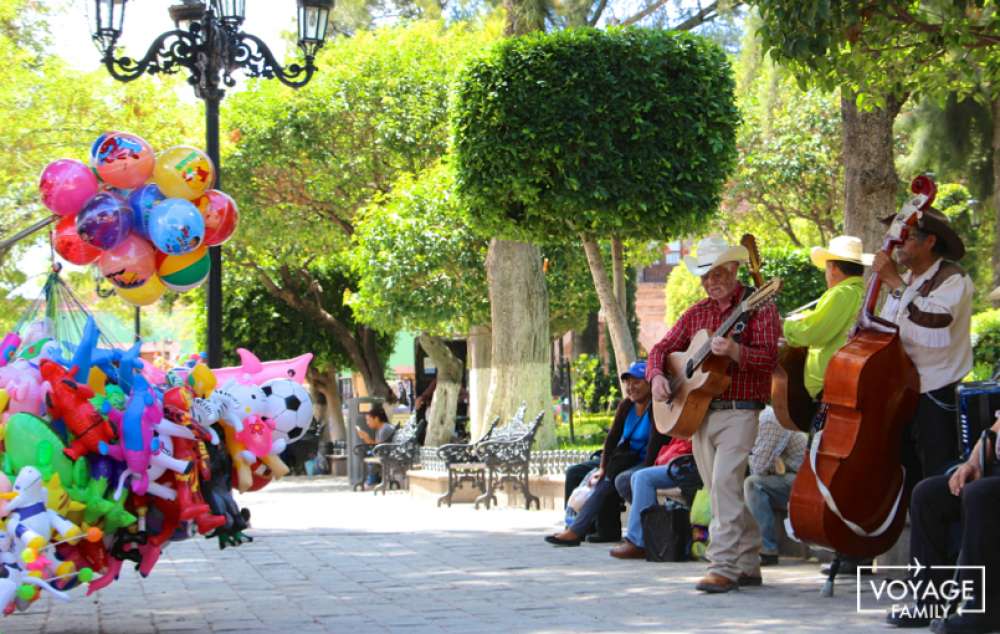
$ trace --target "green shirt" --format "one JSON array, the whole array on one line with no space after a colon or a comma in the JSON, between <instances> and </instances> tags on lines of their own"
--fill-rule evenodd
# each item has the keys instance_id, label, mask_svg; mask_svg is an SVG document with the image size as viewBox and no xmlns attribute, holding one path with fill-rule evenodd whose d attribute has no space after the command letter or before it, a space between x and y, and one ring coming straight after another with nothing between
<instances>
[{"instance_id":1,"label":"green shirt","mask_svg":"<svg viewBox=\"0 0 1000 634\"><path fill-rule=\"evenodd\" d=\"M809 347L805 370L804 382L807 392L814 398L822 390L825 372L831 358L845 343L848 333L854 325L865 294L861 276L851 276L824 292L814 309L800 314L784 321L783 328L784 337L789 345L797 347Z\"/></svg>"}]
</instances>

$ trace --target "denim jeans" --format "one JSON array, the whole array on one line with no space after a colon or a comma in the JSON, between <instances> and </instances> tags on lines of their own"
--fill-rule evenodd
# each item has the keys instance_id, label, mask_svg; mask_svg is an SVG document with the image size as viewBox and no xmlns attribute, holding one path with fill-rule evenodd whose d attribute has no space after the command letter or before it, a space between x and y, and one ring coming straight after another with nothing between
<instances>
[{"instance_id":1,"label":"denim jeans","mask_svg":"<svg viewBox=\"0 0 1000 634\"><path fill-rule=\"evenodd\" d=\"M629 493L632 498L628 516L628 524L625 538L634 545L644 549L644 540L642 531L641 516L644 510L657 504L656 490L675 487L685 483L684 481L676 481L668 474L667 465L643 468L635 471L632 475L630 481L630 491L621 491L625 488L623 482L619 487L619 491L623 493Z\"/></svg>"},{"instance_id":2,"label":"denim jeans","mask_svg":"<svg viewBox=\"0 0 1000 634\"><path fill-rule=\"evenodd\" d=\"M744 482L744 494L747 506L759 526L762 540L762 554L777 555L779 548L774 509L787 507L793 482L795 478L796 473L788 473L780 475L750 475Z\"/></svg>"}]
</instances>

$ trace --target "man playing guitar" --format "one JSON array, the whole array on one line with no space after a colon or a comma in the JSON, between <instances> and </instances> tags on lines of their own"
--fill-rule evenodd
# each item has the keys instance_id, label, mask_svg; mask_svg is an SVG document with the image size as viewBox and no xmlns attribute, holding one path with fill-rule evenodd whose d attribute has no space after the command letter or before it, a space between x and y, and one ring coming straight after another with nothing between
<instances>
[{"instance_id":1,"label":"man playing guitar","mask_svg":"<svg viewBox=\"0 0 1000 634\"><path fill-rule=\"evenodd\" d=\"M739 341L724 337L714 337L711 341L712 355L730 358L730 386L709 405L709 412L692 438L695 460L700 474L710 493L713 517L710 529L711 540L706 556L710 562L708 573L696 586L699 591L724 594L742 585L761 585L759 554L761 539L757 525L743 501L743 483L749 455L756 436L758 414L770 396L771 378L777 359L777 342L780 335L779 317L775 306L769 303L750 315ZM671 396L671 387L663 372L668 354L685 350L696 333L704 328L715 332L744 297L744 288L737 279L738 266L748 258L747 250L741 246L729 246L720 236L711 236L698 243L697 257L686 256L683 261L691 273L699 277L708 297L689 308L650 353L647 370L654 401L666 402Z\"/></svg>"}]
</instances>

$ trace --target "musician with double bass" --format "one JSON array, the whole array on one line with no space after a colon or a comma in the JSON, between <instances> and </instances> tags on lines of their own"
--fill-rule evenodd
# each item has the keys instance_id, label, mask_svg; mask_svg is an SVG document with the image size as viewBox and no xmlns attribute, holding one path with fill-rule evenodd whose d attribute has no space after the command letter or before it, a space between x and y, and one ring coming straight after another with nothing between
<instances>
[{"instance_id":1,"label":"musician with double bass","mask_svg":"<svg viewBox=\"0 0 1000 634\"><path fill-rule=\"evenodd\" d=\"M873 255L863 253L862 242L858 237L844 235L832 239L828 247L813 247L809 256L813 264L824 271L827 288L813 309L797 313L783 322L783 335L789 346L808 348L804 372L804 385L809 395L816 403L820 403L826 369L834 354L843 346L851 329L854 325L862 303L865 291L863 277L864 267L872 263Z\"/></svg>"},{"instance_id":2,"label":"musician with double bass","mask_svg":"<svg viewBox=\"0 0 1000 634\"><path fill-rule=\"evenodd\" d=\"M738 341L727 337L712 337L710 345L712 355L728 359L729 387L710 403L708 413L692 438L693 450L699 473L710 493L713 517L710 529L711 540L706 555L710 563L707 575L698 582L696 589L709 593L725 593L744 585L761 585L759 553L761 542L759 530L743 499L743 483L750 451L755 441L759 413L770 396L771 375L776 365L780 325L777 311L773 304L767 304L750 314ZM667 355L685 350L698 330L716 331L743 299L745 290L737 278L738 267L749 257L744 246L730 246L720 236L712 236L699 241L696 257L686 256L683 261L690 272L699 277L707 298L690 307L650 352L647 369L654 401L666 402L671 398L671 386L664 371Z\"/></svg>"},{"instance_id":3,"label":"musician with double bass","mask_svg":"<svg viewBox=\"0 0 1000 634\"><path fill-rule=\"evenodd\" d=\"M910 491L923 478L942 473L960 457L955 421L956 386L971 370L973 362L970 333L974 288L970 277L955 263L965 255L964 243L942 213L933 207L928 207L897 251L899 264L907 270L900 275L893 260L880 251L876 256L872 267L890 291L880 315L898 325L902 346L919 373L920 396L913 422L904 429L902 461L907 470L907 486Z\"/></svg>"}]
</instances>

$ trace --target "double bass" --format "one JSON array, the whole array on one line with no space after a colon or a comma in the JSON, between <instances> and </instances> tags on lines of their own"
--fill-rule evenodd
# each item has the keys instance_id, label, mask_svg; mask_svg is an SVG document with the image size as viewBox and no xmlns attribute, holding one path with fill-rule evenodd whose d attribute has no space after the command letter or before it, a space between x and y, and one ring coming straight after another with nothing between
<instances>
[{"instance_id":1,"label":"double bass","mask_svg":"<svg viewBox=\"0 0 1000 634\"><path fill-rule=\"evenodd\" d=\"M844 346L832 357L825 374L823 399L827 412L822 429L817 432L794 482L789 503L789 522L796 538L852 558L872 558L887 551L897 540L904 525L908 502L905 473L901 463L902 430L913 418L919 397L919 375L902 346L897 325L874 314L882 283L877 275L871 275L857 325ZM921 215L933 202L937 188L928 176L918 176L911 184L912 197L894 218L881 248L888 256L905 241Z\"/></svg>"}]
</instances>

